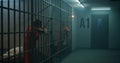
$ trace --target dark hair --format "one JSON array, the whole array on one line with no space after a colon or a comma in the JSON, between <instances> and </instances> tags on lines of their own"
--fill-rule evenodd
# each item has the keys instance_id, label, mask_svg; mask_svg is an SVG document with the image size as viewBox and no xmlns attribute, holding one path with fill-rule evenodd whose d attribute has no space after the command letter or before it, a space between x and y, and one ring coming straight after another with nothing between
<instances>
[{"instance_id":1,"label":"dark hair","mask_svg":"<svg viewBox=\"0 0 120 63\"><path fill-rule=\"evenodd\" d=\"M37 20L33 22L32 25L33 27L38 28L42 27L42 21L38 20Z\"/></svg>"}]
</instances>

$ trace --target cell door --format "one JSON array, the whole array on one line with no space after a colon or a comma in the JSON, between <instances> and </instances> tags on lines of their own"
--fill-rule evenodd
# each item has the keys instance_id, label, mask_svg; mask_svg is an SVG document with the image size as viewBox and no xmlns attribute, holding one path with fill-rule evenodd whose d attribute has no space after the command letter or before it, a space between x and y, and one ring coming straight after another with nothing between
<instances>
[{"instance_id":1,"label":"cell door","mask_svg":"<svg viewBox=\"0 0 120 63\"><path fill-rule=\"evenodd\" d=\"M91 33L91 48L100 49L107 49L108 47L108 27L109 15L107 14L93 14L91 18L92 18L91 21L92 21L91 24L92 28Z\"/></svg>"}]
</instances>

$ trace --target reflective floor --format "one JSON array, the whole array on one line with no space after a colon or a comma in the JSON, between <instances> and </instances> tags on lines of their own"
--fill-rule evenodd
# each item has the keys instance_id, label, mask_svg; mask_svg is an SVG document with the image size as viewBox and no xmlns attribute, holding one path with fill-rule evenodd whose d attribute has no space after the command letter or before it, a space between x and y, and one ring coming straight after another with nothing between
<instances>
[{"instance_id":1,"label":"reflective floor","mask_svg":"<svg viewBox=\"0 0 120 63\"><path fill-rule=\"evenodd\" d=\"M120 63L120 49L119 51L117 50L99 50L95 49L97 50L93 49L81 49L83 50L79 50L72 53L64 59L61 63Z\"/></svg>"}]
</instances>

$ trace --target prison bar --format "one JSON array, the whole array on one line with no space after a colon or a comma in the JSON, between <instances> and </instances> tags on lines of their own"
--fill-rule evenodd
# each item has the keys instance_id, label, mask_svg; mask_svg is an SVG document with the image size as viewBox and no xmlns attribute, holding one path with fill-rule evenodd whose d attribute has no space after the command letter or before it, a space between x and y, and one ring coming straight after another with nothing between
<instances>
[{"instance_id":1,"label":"prison bar","mask_svg":"<svg viewBox=\"0 0 120 63\"><path fill-rule=\"evenodd\" d=\"M3 31L3 0L1 0L1 62L3 63L3 56L4 52L2 51L4 51L3 49L4 45L3 47L4 44L3 43L4 39L3 41L4 37L2 36L4 36Z\"/></svg>"},{"instance_id":2,"label":"prison bar","mask_svg":"<svg viewBox=\"0 0 120 63\"><path fill-rule=\"evenodd\" d=\"M14 29L14 63L16 63L16 32L15 34L16 30L16 11L13 11L14 16L13 19L14 24L13 22L14 25L13 27ZM16 8L16 0L13 1L14 9Z\"/></svg>"},{"instance_id":3,"label":"prison bar","mask_svg":"<svg viewBox=\"0 0 120 63\"><path fill-rule=\"evenodd\" d=\"M55 0L1 0L0 3L1 14L0 15L0 29L0 45L0 63L36 63L34 62L45 63L59 63L65 56L71 52L71 32L70 30L67 37L66 35L63 29L64 29L65 26L68 26L71 30L71 18L72 8L62 0L57 1ZM39 32L33 29L34 25L33 23L37 20L38 20L42 22L42 28L46 28L47 30L46 34L45 31L40 32L38 39L36 41L35 35L33 35L34 34ZM24 49L26 42L25 42L26 40L30 41L31 43L34 42L34 43L31 49ZM28 39L26 39L26 34L31 35ZM30 29L35 31L28 31L27 33L27 29L30 30L29 27L32 27L32 29ZM33 57L31 61L31 62L29 61L31 60L27 58L29 57ZM13 50L13 55L11 54L11 50ZM6 52L8 56L4 57L5 55ZM31 55L27 53L32 53L32 55ZM5 13L6 9L8 11ZM68 44L63 44L65 42ZM7 1L7 5L6 7L6 3ZM8 26L6 27L5 25L6 25ZM31 44L26 44L29 45ZM6 50L5 52L3 51ZM27 54L28 56L25 55ZM7 15L7 17L5 16ZM6 24L4 23L8 23ZM36 55L36 59L35 57ZM6 17L6 20L5 18ZM32 35L31 34L32 32Z\"/></svg>"},{"instance_id":4,"label":"prison bar","mask_svg":"<svg viewBox=\"0 0 120 63\"><path fill-rule=\"evenodd\" d=\"M10 23L10 10L8 9L8 51L10 50L10 26L11 28ZM10 52L8 52L8 58L8 63L10 63ZM8 2L8 7L9 9L10 7L10 1L8 0L7 4Z\"/></svg>"}]
</instances>

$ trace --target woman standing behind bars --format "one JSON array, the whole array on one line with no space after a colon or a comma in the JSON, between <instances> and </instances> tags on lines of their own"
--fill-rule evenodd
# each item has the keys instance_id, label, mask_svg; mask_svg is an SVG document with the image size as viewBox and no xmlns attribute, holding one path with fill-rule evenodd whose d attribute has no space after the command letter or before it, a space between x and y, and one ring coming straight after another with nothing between
<instances>
[{"instance_id":1,"label":"woman standing behind bars","mask_svg":"<svg viewBox=\"0 0 120 63\"><path fill-rule=\"evenodd\" d=\"M25 63L36 63L33 61L36 61L32 59L38 59L36 58L35 58L34 53L36 46L36 42L38 39L40 34L44 33L47 29L46 28L42 28L42 22L39 20L34 21L32 24L32 28L31 26L29 27L28 28L25 34L25 42L24 46L25 54Z\"/></svg>"}]
</instances>

